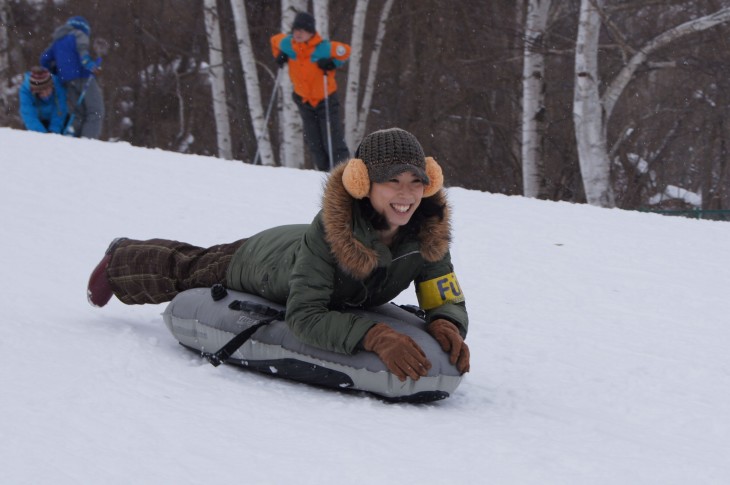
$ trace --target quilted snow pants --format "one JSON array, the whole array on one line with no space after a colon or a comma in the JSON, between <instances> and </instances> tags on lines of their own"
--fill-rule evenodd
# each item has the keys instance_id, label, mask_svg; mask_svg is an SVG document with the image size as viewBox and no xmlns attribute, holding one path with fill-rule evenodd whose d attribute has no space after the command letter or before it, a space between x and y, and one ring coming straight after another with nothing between
<instances>
[{"instance_id":1,"label":"quilted snow pants","mask_svg":"<svg viewBox=\"0 0 730 485\"><path fill-rule=\"evenodd\" d=\"M204 248L181 242L162 239L153 239L144 241L124 239L114 248L107 272L108 279L115 296L125 304L139 304L168 302L174 298L178 293L192 288L209 287L217 283L225 284L227 269L234 253L247 239L242 239L235 242Z\"/></svg>"}]
</instances>

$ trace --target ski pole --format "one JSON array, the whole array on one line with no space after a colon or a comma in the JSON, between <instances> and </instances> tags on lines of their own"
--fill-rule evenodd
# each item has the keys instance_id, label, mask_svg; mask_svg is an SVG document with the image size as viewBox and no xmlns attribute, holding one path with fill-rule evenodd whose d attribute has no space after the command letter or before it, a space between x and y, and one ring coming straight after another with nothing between
<instances>
[{"instance_id":1,"label":"ski pole","mask_svg":"<svg viewBox=\"0 0 730 485\"><path fill-rule=\"evenodd\" d=\"M257 165L260 154L260 141L267 129L269 117L273 106L273 103L276 97L282 69L278 69L273 90L269 103L265 117L264 125L262 130L259 134L257 138L257 149L253 163L255 165Z\"/></svg>"},{"instance_id":2,"label":"ski pole","mask_svg":"<svg viewBox=\"0 0 730 485\"><path fill-rule=\"evenodd\" d=\"M324 76L324 96L326 116L327 133L328 149L328 155L330 170L331 170L333 166L332 147L331 130L330 117L328 97L328 78L326 70Z\"/></svg>"}]
</instances>

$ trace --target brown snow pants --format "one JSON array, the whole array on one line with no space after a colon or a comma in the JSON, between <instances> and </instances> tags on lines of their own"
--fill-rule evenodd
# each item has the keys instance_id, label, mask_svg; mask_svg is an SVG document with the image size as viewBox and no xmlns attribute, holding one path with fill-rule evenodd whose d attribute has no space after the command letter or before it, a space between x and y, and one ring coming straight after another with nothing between
<instances>
[{"instance_id":1,"label":"brown snow pants","mask_svg":"<svg viewBox=\"0 0 730 485\"><path fill-rule=\"evenodd\" d=\"M120 242L113 250L111 260L107 269L107 276L116 297L126 304L160 303L169 301L180 292L192 288L209 287L217 283L225 284L227 269L234 253L247 239L242 239L233 243L217 245L207 248L198 247L186 243L162 239L154 239L143 241L127 239Z\"/></svg>"}]
</instances>

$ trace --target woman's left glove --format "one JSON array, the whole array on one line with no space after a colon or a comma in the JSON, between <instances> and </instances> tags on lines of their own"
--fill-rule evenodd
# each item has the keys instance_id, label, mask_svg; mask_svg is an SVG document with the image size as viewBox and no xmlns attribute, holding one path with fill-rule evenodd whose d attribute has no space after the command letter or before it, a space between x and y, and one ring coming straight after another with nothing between
<instances>
[{"instance_id":1,"label":"woman's left glove","mask_svg":"<svg viewBox=\"0 0 730 485\"><path fill-rule=\"evenodd\" d=\"M470 367L469 362L470 355L468 347L461 336L456 325L449 321L444 319L436 319L426 326L426 330L440 345L442 349L450 354L450 361L452 365L456 365L457 369L462 373L468 372Z\"/></svg>"}]
</instances>

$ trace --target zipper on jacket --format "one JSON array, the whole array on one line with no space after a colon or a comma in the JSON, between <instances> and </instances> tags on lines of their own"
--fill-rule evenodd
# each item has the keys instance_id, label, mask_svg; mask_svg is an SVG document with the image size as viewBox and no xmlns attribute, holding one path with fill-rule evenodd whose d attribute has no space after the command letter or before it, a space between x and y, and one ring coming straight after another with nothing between
<instances>
[{"instance_id":1,"label":"zipper on jacket","mask_svg":"<svg viewBox=\"0 0 730 485\"><path fill-rule=\"evenodd\" d=\"M393 262L406 257L409 256L416 254L420 254L420 251L416 250L415 251L411 251L409 252L392 259L392 263Z\"/></svg>"}]
</instances>

